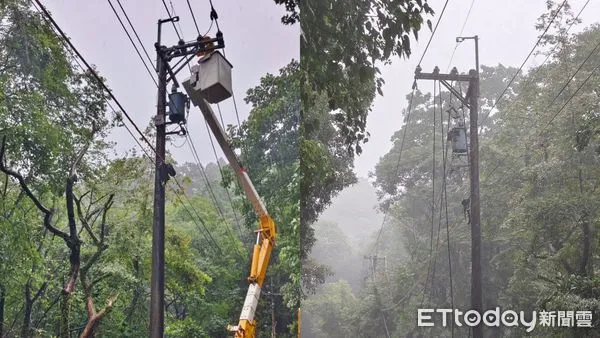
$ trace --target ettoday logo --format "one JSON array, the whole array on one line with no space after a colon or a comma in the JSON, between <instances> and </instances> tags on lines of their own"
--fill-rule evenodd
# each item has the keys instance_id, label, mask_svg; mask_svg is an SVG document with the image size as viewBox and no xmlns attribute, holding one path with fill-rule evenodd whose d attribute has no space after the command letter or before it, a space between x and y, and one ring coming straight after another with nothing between
<instances>
[{"instance_id":1,"label":"ettoday logo","mask_svg":"<svg viewBox=\"0 0 600 338\"><path fill-rule=\"evenodd\" d=\"M436 317L441 317L441 325L444 327L449 326L449 321L453 320L455 326L459 327L466 326L473 327L482 324L489 327L517 327L521 326L525 327L527 332L533 331L537 325L543 326L578 327L592 327L592 311L539 311L541 312L533 311L529 316L522 311L517 312L512 310L501 311L499 307L480 313L474 310L469 310L464 312L457 309L418 309L418 321L417 325L420 327L431 327L436 325Z\"/></svg>"}]
</instances>

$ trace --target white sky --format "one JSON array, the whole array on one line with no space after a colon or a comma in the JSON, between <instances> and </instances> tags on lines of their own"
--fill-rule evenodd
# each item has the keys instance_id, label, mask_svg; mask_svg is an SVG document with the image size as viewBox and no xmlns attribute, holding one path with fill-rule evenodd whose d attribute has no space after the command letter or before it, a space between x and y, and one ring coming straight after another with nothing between
<instances>
[{"instance_id":1,"label":"white sky","mask_svg":"<svg viewBox=\"0 0 600 338\"><path fill-rule=\"evenodd\" d=\"M147 126L156 109L156 89L106 0L49 0L44 2L56 20L87 60L96 65L121 103L142 129ZM242 0L214 1L214 5L219 15L219 23L225 39L227 57L233 65L233 85L241 120L247 117L250 108L243 101L246 90L258 84L261 76L267 73L275 73L292 59L299 59L299 25L285 26L279 22L284 10L272 0L252 1ZM476 0L462 36L478 35L480 39L480 64L519 66L536 41L539 33L534 28L535 21L545 10L545 0L512 0L496 1ZM384 96L376 98L372 113L368 117L367 128L371 134L370 141L363 148L363 154L355 161L358 176L366 177L377 162L391 147L390 136L401 126L401 110L406 106L405 95L410 91L414 70L430 35L426 29L421 31L419 43L413 43L413 56L407 60L394 59L392 65L381 67L385 79ZM445 71L471 2L471 0L450 1L430 47L422 63L423 71L430 71L437 65ZM153 59L157 19L167 17L161 0L120 0ZM209 144L205 125L197 108L192 107L188 128L203 163L215 160ZM180 23L186 40L194 39L197 34L185 0L171 0L181 19ZM458 47L452 64L462 71L474 67L473 41L467 40ZM200 29L204 33L210 24L208 0L190 0ZM122 127L111 135L111 140L117 141L119 150L131 148L134 142ZM595 22L594 13L600 13L600 1L591 1L582 15L583 27ZM172 144L167 146L178 162L193 161L188 146L177 148ZM233 99L227 99L221 106L226 124L236 124ZM163 43L171 45L178 42L172 26L163 25ZM434 25L446 0L429 0L437 15L432 19ZM572 12L577 13L586 0L571 0ZM433 85L422 80L418 86L424 91ZM186 67L179 76L180 80L188 76ZM176 140L175 144L180 145L183 140ZM112 0L118 11L116 0Z\"/></svg>"}]
</instances>

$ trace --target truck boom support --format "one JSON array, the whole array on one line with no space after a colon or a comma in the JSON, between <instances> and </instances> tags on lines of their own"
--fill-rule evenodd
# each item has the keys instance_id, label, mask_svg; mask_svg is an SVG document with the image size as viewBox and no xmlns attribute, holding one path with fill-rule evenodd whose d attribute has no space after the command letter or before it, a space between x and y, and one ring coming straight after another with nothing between
<instances>
[{"instance_id":1,"label":"truck boom support","mask_svg":"<svg viewBox=\"0 0 600 338\"><path fill-rule=\"evenodd\" d=\"M228 330L237 338L255 338L256 322L254 316L269 263L272 250L275 244L276 228L274 221L269 215L264 204L260 198L250 178L231 147L227 137L208 102L203 99L198 105L202 113L234 172L246 196L251 203L259 219L259 228L257 231L257 241L253 249L250 273L248 278L249 286L246 298L241 313L238 325L232 326L228 326ZM190 86L189 79L182 84L185 86Z\"/></svg>"}]
</instances>

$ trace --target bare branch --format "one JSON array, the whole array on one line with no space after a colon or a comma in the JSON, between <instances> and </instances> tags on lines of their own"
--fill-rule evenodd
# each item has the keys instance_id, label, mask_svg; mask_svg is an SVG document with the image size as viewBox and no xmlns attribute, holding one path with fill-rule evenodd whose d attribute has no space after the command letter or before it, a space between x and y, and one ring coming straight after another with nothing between
<instances>
[{"instance_id":1,"label":"bare branch","mask_svg":"<svg viewBox=\"0 0 600 338\"><path fill-rule=\"evenodd\" d=\"M19 183L23 192L24 192L35 205L44 215L44 225L50 232L68 242L69 238L68 234L58 229L51 224L51 220L53 212L49 209L45 207L29 188L24 179L22 175L17 172L12 170L4 165L4 161L5 147L6 136L3 136L2 141L0 148L0 171L16 179Z\"/></svg>"},{"instance_id":2,"label":"bare branch","mask_svg":"<svg viewBox=\"0 0 600 338\"><path fill-rule=\"evenodd\" d=\"M78 198L74 197L75 204L77 209L78 217L84 228L90 236L92 239L95 245L99 245L100 244L98 239L94 234L91 228L83 214L81 208L81 200L85 195L86 194L82 195L81 199L76 199Z\"/></svg>"}]
</instances>

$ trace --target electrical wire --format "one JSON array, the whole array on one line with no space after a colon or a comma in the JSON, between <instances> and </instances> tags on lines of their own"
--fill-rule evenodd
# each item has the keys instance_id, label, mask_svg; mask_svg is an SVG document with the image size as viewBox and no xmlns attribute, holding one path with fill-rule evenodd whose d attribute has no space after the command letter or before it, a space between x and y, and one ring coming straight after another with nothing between
<instances>
[{"instance_id":1,"label":"electrical wire","mask_svg":"<svg viewBox=\"0 0 600 338\"><path fill-rule=\"evenodd\" d=\"M223 211L219 204L207 174L204 168L200 162L200 160L194 144L191 137L188 133L187 138L189 140L188 145L189 145L198 167L203 176L210 194L219 213L224 223L228 233L232 240L235 241L235 239L228 226L227 225L227 221ZM240 232L240 236L242 236L241 230L238 226L238 231Z\"/></svg>"},{"instance_id":2,"label":"electrical wire","mask_svg":"<svg viewBox=\"0 0 600 338\"><path fill-rule=\"evenodd\" d=\"M205 121L205 124L214 156L222 179L224 176L224 172L222 167L218 159L218 157L211 132L209 127L207 121ZM232 210L234 214L234 218L238 226L238 228L240 232L242 231L241 227L241 223L239 219L238 215L234 206L233 200L230 193L228 189L225 189ZM239 186L239 181L236 180L237 185L241 188L240 184Z\"/></svg>"},{"instance_id":3,"label":"electrical wire","mask_svg":"<svg viewBox=\"0 0 600 338\"><path fill-rule=\"evenodd\" d=\"M434 80L433 85L433 127L432 136L433 140L432 145L432 182L431 205L431 222L430 243L429 260L427 276L425 286L426 287L428 281L431 274L431 280L433 286L433 280L435 272L435 264L432 265L433 253L434 232L435 214L435 199L435 188L436 166L436 107L437 109L436 103L437 89L436 85L437 81ZM423 298L425 297L425 291L423 294ZM421 306L423 303L422 299Z\"/></svg>"},{"instance_id":4,"label":"electrical wire","mask_svg":"<svg viewBox=\"0 0 600 338\"><path fill-rule=\"evenodd\" d=\"M188 7L190 11L193 21L197 31L198 31L198 34L200 34L200 32L198 24L193 11L189 0L186 0L187 2ZM211 23L212 25L212 21L211 19Z\"/></svg>"},{"instance_id":5,"label":"electrical wire","mask_svg":"<svg viewBox=\"0 0 600 338\"><path fill-rule=\"evenodd\" d=\"M418 65L420 65L426 53L435 34L437 30L439 24L442 18L446 8L449 1L450 0L446 0L442 10L439 16L433 31L422 54L419 60Z\"/></svg>"},{"instance_id":6,"label":"electrical wire","mask_svg":"<svg viewBox=\"0 0 600 338\"><path fill-rule=\"evenodd\" d=\"M442 136L442 151L446 153L442 155L444 159L443 164L443 170L444 174L443 179L443 190L445 205L445 218L446 222L447 242L448 263L449 273L450 296L451 298L451 308L454 309L453 283L452 272L450 238L449 225L448 208L447 183L447 174L448 176L446 165L448 153L448 142L444 148L443 142L444 138ZM453 338L454 336L454 323L451 323L451 332ZM449 133L450 121L450 116L449 114L447 127ZM442 127L442 135L444 135L443 130L443 124ZM453 98L451 93L450 100ZM440 90L441 93L441 87Z\"/></svg>"},{"instance_id":7,"label":"electrical wire","mask_svg":"<svg viewBox=\"0 0 600 338\"><path fill-rule=\"evenodd\" d=\"M162 2L169 18L172 21L170 21L172 24L178 38L180 40L182 39L181 36L178 31L174 21L173 22L173 17L170 12L166 3L165 0L162 0Z\"/></svg>"},{"instance_id":8,"label":"electrical wire","mask_svg":"<svg viewBox=\"0 0 600 338\"><path fill-rule=\"evenodd\" d=\"M74 59L82 70L82 71L86 71L76 58L81 60L85 65L87 69L108 94L133 126L142 139L150 148L155 155L157 154L155 149L128 114L120 103L102 80L81 54L75 47L69 39L39 0L31 0L34 5L36 4L41 9L35 8L39 11L42 11L46 20L57 32L62 38L61 40L65 46L71 48L65 48L71 53L75 53L77 58L73 55ZM194 211L197 218L202 224L209 237L222 254L220 247L206 226L205 222L200 216L191 203L188 197L184 193L184 196ZM129 133L144 152L146 156L150 159L152 164L155 165L155 163L141 144L126 125L124 125ZM175 177L174 180L181 190L184 191L182 186ZM108 101L105 97L106 101L115 114L119 115ZM188 212L187 208L180 198L178 194L176 194L177 197Z\"/></svg>"},{"instance_id":9,"label":"electrical wire","mask_svg":"<svg viewBox=\"0 0 600 338\"><path fill-rule=\"evenodd\" d=\"M212 188L208 182L208 178L205 176L209 189L209 191L213 199L214 205L218 211L222 218L225 223L227 223L226 219ZM216 153L216 149L214 143L212 139L212 135L207 124L207 129L213 151L215 155L215 161L219 168L221 174L221 178L223 178L223 172ZM239 220L229 192L230 191L226 190L227 195L235 218L238 229L241 236L241 228ZM202 168L199 157L195 150L195 146L190 136L189 143L194 148L192 152L196 162L196 164ZM231 240L235 243L235 239L228 226L226 228ZM171 7L173 15L176 15L174 6L171 0L169 0ZM242 259L245 259L237 247L235 248ZM194 18L194 15L191 6L187 6L191 12ZM166 3L163 1L168 14L171 15L166 7ZM181 32L181 37L185 39L183 35L183 29ZM196 25L197 32L200 34L198 26ZM188 63L188 69L192 70ZM203 168L201 172L204 172Z\"/></svg>"},{"instance_id":10,"label":"electrical wire","mask_svg":"<svg viewBox=\"0 0 600 338\"><path fill-rule=\"evenodd\" d=\"M87 69L91 74L117 105L122 113L126 116L128 120L133 126L144 141L152 150L155 154L156 151L145 135L141 131L134 121L116 98L112 92L104 82L76 48L61 28L52 17L45 7L41 3L39 0L30 0L35 1L44 14L62 38L77 55L85 65Z\"/></svg>"},{"instance_id":11,"label":"electrical wire","mask_svg":"<svg viewBox=\"0 0 600 338\"><path fill-rule=\"evenodd\" d=\"M144 46L134 26L130 20L128 15L122 5L120 0L116 0L130 26L133 31L135 36L136 36L137 40L142 48L150 64L153 64L153 61L149 55L149 54Z\"/></svg>"},{"instance_id":12,"label":"electrical wire","mask_svg":"<svg viewBox=\"0 0 600 338\"><path fill-rule=\"evenodd\" d=\"M558 93L548 105L548 108L554 103L567 87L577 74L594 53L600 46L600 39L594 48L588 55L584 61L583 61L572 75L566 82L563 87L562 87Z\"/></svg>"},{"instance_id":13,"label":"electrical wire","mask_svg":"<svg viewBox=\"0 0 600 338\"><path fill-rule=\"evenodd\" d=\"M537 135L538 137L542 135L545 130L564 109L566 106L568 104L587 82L598 68L600 65L599 63L590 73L583 83L577 88L576 92L573 93L547 123L543 130ZM590 58L595 51L600 45L600 40L595 48L590 52L584 60L578 67L575 73L568 79L566 83L561 89L558 94L554 97L550 104L546 106L546 110L550 109L551 104L555 102L558 97L564 90L568 84L572 81L575 76L584 65ZM492 175L500 166L500 164L493 168L487 175L488 177ZM506 178L511 176L505 175ZM515 167L511 170L516 170Z\"/></svg>"},{"instance_id":14,"label":"electrical wire","mask_svg":"<svg viewBox=\"0 0 600 338\"><path fill-rule=\"evenodd\" d=\"M513 76L507 85L495 101L493 105L484 118L479 122L479 126L483 125L493 110L503 97L512 84L523 68L526 63L529 59L541 41L548 31L560 11L567 2L567 0L564 0L555 12L550 21L547 25L545 29L536 42L531 50L522 63L517 71Z\"/></svg>"},{"instance_id":15,"label":"electrical wire","mask_svg":"<svg viewBox=\"0 0 600 338\"><path fill-rule=\"evenodd\" d=\"M153 74L143 58L138 48L134 42L131 36L120 17L115 8L110 0L107 0L113 12L117 18L122 27L134 48L136 52L143 64L156 86L158 86L158 84Z\"/></svg>"},{"instance_id":16,"label":"electrical wire","mask_svg":"<svg viewBox=\"0 0 600 338\"><path fill-rule=\"evenodd\" d=\"M205 121L207 132L213 151L216 163L219 169L222 178L224 177L224 173L221 165L219 161L218 157L210 129ZM225 189L232 210L235 218L238 229L240 236L242 232L241 225L230 194L228 189ZM193 10L189 1L187 0L188 8L192 16L198 34L200 34L200 31L194 15ZM213 13L214 9L211 2L211 24L207 32L203 36L207 35L211 28L212 28L213 22L218 21L218 15L214 15L216 18L213 19ZM217 107L221 123L221 127L225 130L225 126L223 118L222 111L219 104L217 102ZM238 128L241 126L240 121L234 94L232 93L236 115L238 123ZM239 187L239 182L236 181L236 182Z\"/></svg>"},{"instance_id":17,"label":"electrical wire","mask_svg":"<svg viewBox=\"0 0 600 338\"><path fill-rule=\"evenodd\" d=\"M550 57L554 55L555 51L559 44L558 43L553 46L553 47L544 60L540 65L540 66L536 67L531 77L529 78L533 79L535 74L539 72L543 65L547 64L546 63L550 58ZM577 21L585 8L586 8L590 1L591 0L587 0L580 10L577 15L571 22L567 28L564 34L567 34Z\"/></svg>"},{"instance_id":18,"label":"electrical wire","mask_svg":"<svg viewBox=\"0 0 600 338\"><path fill-rule=\"evenodd\" d=\"M407 109L406 122L404 129L403 135L400 146L398 159L395 170L395 175L397 177L400 166L404 146L408 127L409 126L410 116L412 108L412 104L414 96L415 91L417 87L416 85L416 81L413 82L412 91L409 100L409 104ZM374 252L376 256L378 246L384 226L387 219L389 213L386 211L383 218L374 247Z\"/></svg>"},{"instance_id":19,"label":"electrical wire","mask_svg":"<svg viewBox=\"0 0 600 338\"><path fill-rule=\"evenodd\" d=\"M475 0L472 0L466 16L460 31L459 36L462 36L467 23L473 7ZM451 55L450 60L448 64L446 72L450 69L455 53L460 43L461 42L456 42L456 44Z\"/></svg>"},{"instance_id":20,"label":"electrical wire","mask_svg":"<svg viewBox=\"0 0 600 338\"><path fill-rule=\"evenodd\" d=\"M545 127L544 129L545 129L550 126L550 125L554 120L563 110L566 106L574 97L583 87L590 79L593 74L600 68L600 62L590 73L587 77L580 85L574 93L570 97L561 107L552 117L548 122Z\"/></svg>"}]
</instances>

